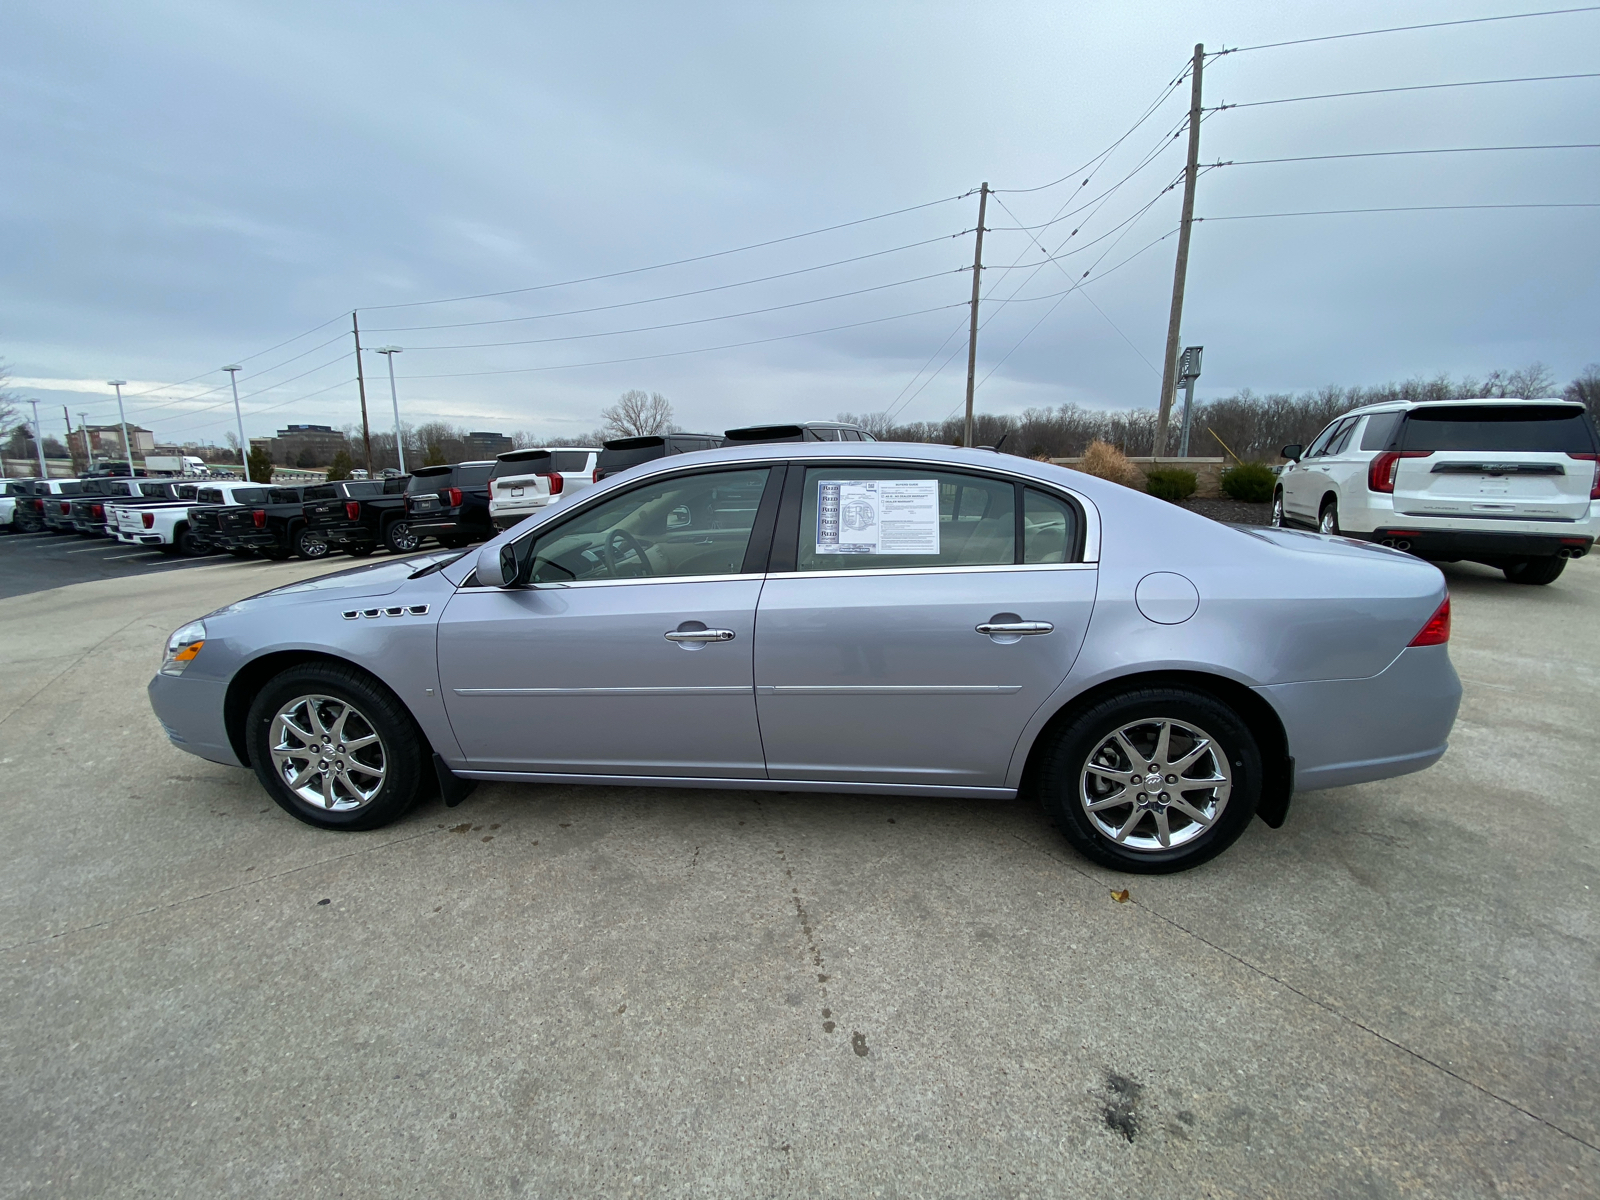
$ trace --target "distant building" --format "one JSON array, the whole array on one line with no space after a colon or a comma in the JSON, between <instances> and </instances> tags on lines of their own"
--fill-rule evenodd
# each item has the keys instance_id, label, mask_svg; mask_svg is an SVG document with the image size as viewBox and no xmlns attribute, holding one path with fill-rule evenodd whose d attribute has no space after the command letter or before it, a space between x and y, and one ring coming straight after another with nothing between
<instances>
[{"instance_id":1,"label":"distant building","mask_svg":"<svg viewBox=\"0 0 1600 1200\"><path fill-rule=\"evenodd\" d=\"M250 438L252 449L265 443L274 464L292 467L301 465L312 466L327 466L339 450L350 451L350 444L345 434L326 425L306 424L294 424L281 429L271 438Z\"/></svg>"},{"instance_id":2,"label":"distant building","mask_svg":"<svg viewBox=\"0 0 1600 1200\"><path fill-rule=\"evenodd\" d=\"M76 458L87 458L91 456L96 460L126 460L128 456L120 425L83 425L72 431L69 440L69 453ZM141 457L154 452L155 440L152 431L130 423L127 430L133 443L135 456Z\"/></svg>"},{"instance_id":3,"label":"distant building","mask_svg":"<svg viewBox=\"0 0 1600 1200\"><path fill-rule=\"evenodd\" d=\"M463 453L463 461L491 459L502 453L511 451L514 447L512 439L508 436L497 432L476 431L468 433L462 441Z\"/></svg>"}]
</instances>

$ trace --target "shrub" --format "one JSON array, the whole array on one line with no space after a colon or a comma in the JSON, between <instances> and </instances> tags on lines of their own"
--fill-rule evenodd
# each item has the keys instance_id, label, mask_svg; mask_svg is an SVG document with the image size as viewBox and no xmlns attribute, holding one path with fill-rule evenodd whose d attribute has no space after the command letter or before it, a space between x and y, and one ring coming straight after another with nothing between
<instances>
[{"instance_id":1,"label":"shrub","mask_svg":"<svg viewBox=\"0 0 1600 1200\"><path fill-rule=\"evenodd\" d=\"M1187 498L1193 494L1197 485L1197 477L1194 471L1178 468L1153 468L1146 472L1146 490L1153 496L1170 501L1179 501Z\"/></svg>"},{"instance_id":2,"label":"shrub","mask_svg":"<svg viewBox=\"0 0 1600 1200\"><path fill-rule=\"evenodd\" d=\"M353 462L348 451L341 449L335 452L325 478L327 482L331 482L349 479L353 466Z\"/></svg>"},{"instance_id":3,"label":"shrub","mask_svg":"<svg viewBox=\"0 0 1600 1200\"><path fill-rule=\"evenodd\" d=\"M1138 470L1120 451L1103 441L1095 441L1089 445L1082 457L1078 469L1093 476L1131 487L1139 487L1140 477Z\"/></svg>"},{"instance_id":4,"label":"shrub","mask_svg":"<svg viewBox=\"0 0 1600 1200\"><path fill-rule=\"evenodd\" d=\"M1239 464L1222 472L1219 480L1221 488L1226 495L1236 500L1247 503L1265 503L1271 501L1277 482L1277 477L1270 467L1260 462L1248 462Z\"/></svg>"},{"instance_id":5,"label":"shrub","mask_svg":"<svg viewBox=\"0 0 1600 1200\"><path fill-rule=\"evenodd\" d=\"M260 446L250 448L247 465L247 481L266 484L271 483L274 469L270 454L265 448Z\"/></svg>"}]
</instances>

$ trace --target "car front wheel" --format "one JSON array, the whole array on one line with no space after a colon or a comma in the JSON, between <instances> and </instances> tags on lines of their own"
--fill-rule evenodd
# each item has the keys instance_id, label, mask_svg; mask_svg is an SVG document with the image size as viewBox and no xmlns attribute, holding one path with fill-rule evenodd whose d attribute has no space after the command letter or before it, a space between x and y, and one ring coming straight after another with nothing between
<instances>
[{"instance_id":1,"label":"car front wheel","mask_svg":"<svg viewBox=\"0 0 1600 1200\"><path fill-rule=\"evenodd\" d=\"M386 546L392 553L403 554L414 552L420 544L421 538L412 531L408 522L397 520L389 523L384 530L384 541Z\"/></svg>"},{"instance_id":2,"label":"car front wheel","mask_svg":"<svg viewBox=\"0 0 1600 1200\"><path fill-rule=\"evenodd\" d=\"M1284 524L1284 514L1283 493L1281 487L1274 492L1270 522L1271 526L1282 528Z\"/></svg>"},{"instance_id":3,"label":"car front wheel","mask_svg":"<svg viewBox=\"0 0 1600 1200\"><path fill-rule=\"evenodd\" d=\"M271 680L256 697L247 716L246 739L252 768L278 805L301 821L327 829L366 830L384 826L402 816L421 797L425 775L424 738L403 706L383 685L355 668L328 663L313 663L292 667Z\"/></svg>"},{"instance_id":4,"label":"car front wheel","mask_svg":"<svg viewBox=\"0 0 1600 1200\"><path fill-rule=\"evenodd\" d=\"M1108 868L1142 874L1169 873L1199 865L1223 851L1243 833L1258 805L1262 775L1260 751L1247 725L1230 707L1206 693L1177 688L1145 688L1104 700L1050 736L1036 780L1045 807L1071 845L1086 857Z\"/></svg>"},{"instance_id":5,"label":"car front wheel","mask_svg":"<svg viewBox=\"0 0 1600 1200\"><path fill-rule=\"evenodd\" d=\"M1330 499L1322 506L1319 516L1319 532L1326 535L1338 536L1340 532L1336 503Z\"/></svg>"}]
</instances>

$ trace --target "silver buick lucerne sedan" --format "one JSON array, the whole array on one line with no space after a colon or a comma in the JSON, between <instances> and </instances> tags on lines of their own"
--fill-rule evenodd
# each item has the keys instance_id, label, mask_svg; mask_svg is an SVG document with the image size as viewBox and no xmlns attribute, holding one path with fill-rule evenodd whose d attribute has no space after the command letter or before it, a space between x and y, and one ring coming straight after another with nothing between
<instances>
[{"instance_id":1,"label":"silver buick lucerne sedan","mask_svg":"<svg viewBox=\"0 0 1600 1200\"><path fill-rule=\"evenodd\" d=\"M1449 597L1438 569L1402 552L1308 532L1230 527L1113 483L1017 457L923 445L803 443L728 448L672 457L632 468L468 551L399 559L273 590L177 629L148 692L173 744L217 763L251 767L284 810L326 829L369 829L394 820L437 788L452 804L478 780L599 783L981 797L1037 795L1072 845L1098 863L1135 872L1173 871L1203 862L1233 843L1254 815L1281 826L1292 794L1423 770L1443 755L1461 692L1448 655Z\"/></svg>"}]
</instances>

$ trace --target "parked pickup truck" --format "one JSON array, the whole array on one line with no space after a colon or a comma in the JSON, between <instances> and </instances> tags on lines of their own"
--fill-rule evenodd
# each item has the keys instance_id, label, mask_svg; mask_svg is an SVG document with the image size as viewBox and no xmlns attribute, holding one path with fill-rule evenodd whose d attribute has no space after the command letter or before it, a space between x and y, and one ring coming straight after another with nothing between
<instances>
[{"instance_id":1,"label":"parked pickup truck","mask_svg":"<svg viewBox=\"0 0 1600 1200\"><path fill-rule=\"evenodd\" d=\"M242 485L205 485L170 481L156 486L171 487L178 496L168 501L147 500L111 505L108 514L108 533L125 544L150 547L164 552L195 556L208 553L214 548L196 533L189 514L197 503L213 506L245 502L235 498L248 489L265 493L265 488Z\"/></svg>"},{"instance_id":2,"label":"parked pickup truck","mask_svg":"<svg viewBox=\"0 0 1600 1200\"><path fill-rule=\"evenodd\" d=\"M419 537L433 536L445 547L459 548L471 542L486 540L496 533L489 512L489 480L496 463L491 460L419 468L412 475L406 491L407 517L411 531Z\"/></svg>"},{"instance_id":3,"label":"parked pickup truck","mask_svg":"<svg viewBox=\"0 0 1600 1200\"><path fill-rule=\"evenodd\" d=\"M207 553L224 548L218 543L220 514L235 505L254 505L266 503L270 489L266 486L239 481L198 487L196 496L197 504L183 510L183 518L175 518L171 536L180 553ZM193 546L187 550L179 529L186 522ZM254 552L245 548L230 550L233 555L249 558ZM154 532L162 532L165 518L158 515L154 521Z\"/></svg>"},{"instance_id":4,"label":"parked pickup truck","mask_svg":"<svg viewBox=\"0 0 1600 1200\"><path fill-rule=\"evenodd\" d=\"M77 531L84 536L115 536L118 508L124 506L139 508L181 500L192 501L196 490L194 485L144 479L105 479L85 481L84 491L73 503L73 518Z\"/></svg>"},{"instance_id":5,"label":"parked pickup truck","mask_svg":"<svg viewBox=\"0 0 1600 1200\"><path fill-rule=\"evenodd\" d=\"M267 488L267 500L263 503L224 508L219 512L216 544L229 551L252 550L270 559L281 560L297 555L305 559L319 559L329 554L329 543L307 525L303 509L307 502L338 499L335 484L289 487L275 486Z\"/></svg>"},{"instance_id":6,"label":"parked pickup truck","mask_svg":"<svg viewBox=\"0 0 1600 1200\"><path fill-rule=\"evenodd\" d=\"M589 487L594 482L598 450L587 448L527 448L498 455L490 480L490 516L497 531L508 528L559 499Z\"/></svg>"},{"instance_id":7,"label":"parked pickup truck","mask_svg":"<svg viewBox=\"0 0 1600 1200\"><path fill-rule=\"evenodd\" d=\"M25 498L26 502L31 502L31 485L25 494L22 490L22 483L8 480L0 483L0 531L9 532L21 532L22 526L18 518L19 512L19 498Z\"/></svg>"},{"instance_id":8,"label":"parked pickup truck","mask_svg":"<svg viewBox=\"0 0 1600 1200\"><path fill-rule=\"evenodd\" d=\"M43 501L35 497L35 484L41 481L30 478L6 481L5 493L16 501L12 519L12 530L19 533L33 533L43 530Z\"/></svg>"},{"instance_id":9,"label":"parked pickup truck","mask_svg":"<svg viewBox=\"0 0 1600 1200\"><path fill-rule=\"evenodd\" d=\"M76 533L71 516L71 500L81 493L82 481L75 479L49 479L36 481L34 491L36 507L45 531L53 533Z\"/></svg>"},{"instance_id":10,"label":"parked pickup truck","mask_svg":"<svg viewBox=\"0 0 1600 1200\"><path fill-rule=\"evenodd\" d=\"M334 498L306 502L305 511L306 525L334 549L341 549L351 556L362 557L369 554L381 543L394 553L408 553L416 549L420 540L410 529L406 519L406 487L410 477L396 475L379 480L363 481L342 481L329 485L337 491Z\"/></svg>"}]
</instances>

